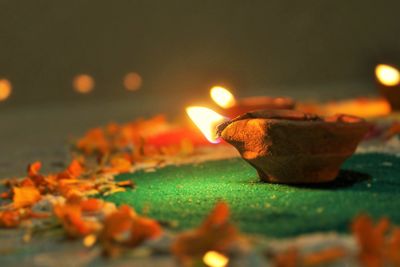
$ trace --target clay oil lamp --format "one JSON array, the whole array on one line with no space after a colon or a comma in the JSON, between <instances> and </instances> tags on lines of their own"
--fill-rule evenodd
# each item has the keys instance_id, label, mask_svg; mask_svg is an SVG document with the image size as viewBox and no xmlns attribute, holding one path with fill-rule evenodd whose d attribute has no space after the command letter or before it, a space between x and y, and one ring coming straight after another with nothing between
<instances>
[{"instance_id":1,"label":"clay oil lamp","mask_svg":"<svg viewBox=\"0 0 400 267\"><path fill-rule=\"evenodd\" d=\"M262 181L274 183L294 184L317 183L322 183L334 180L337 176L342 163L353 154L358 144L368 130L369 126L362 118L346 115L337 115L326 118L293 110L262 110L247 113L229 121L225 122L218 126L217 134L237 149L243 158L256 169Z\"/></svg>"},{"instance_id":2,"label":"clay oil lamp","mask_svg":"<svg viewBox=\"0 0 400 267\"><path fill-rule=\"evenodd\" d=\"M383 64L378 64L375 69L375 74L376 80L378 84L380 92L385 99L389 102L392 110L396 111L400 111L400 70L393 65Z\"/></svg>"},{"instance_id":3,"label":"clay oil lamp","mask_svg":"<svg viewBox=\"0 0 400 267\"><path fill-rule=\"evenodd\" d=\"M284 97L278 97L276 98L264 96L256 97L252 97L237 99L234 96L230 91L223 87L220 86L216 86L210 89L210 95L214 102L222 108L222 113L226 116L232 118L236 117L247 112L263 109L293 109L295 105L294 100Z\"/></svg>"}]
</instances>

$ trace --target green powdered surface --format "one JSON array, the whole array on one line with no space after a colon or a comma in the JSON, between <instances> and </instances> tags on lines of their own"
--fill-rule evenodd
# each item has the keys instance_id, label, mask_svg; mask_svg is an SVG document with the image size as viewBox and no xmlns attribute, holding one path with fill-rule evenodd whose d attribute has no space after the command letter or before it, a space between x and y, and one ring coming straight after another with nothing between
<instances>
[{"instance_id":1,"label":"green powdered surface","mask_svg":"<svg viewBox=\"0 0 400 267\"><path fill-rule=\"evenodd\" d=\"M394 156L382 154L360 154L354 156L346 161L341 172L336 181L328 184L309 186L295 186L272 184L260 182L254 169L241 159L235 159L206 162L195 165L171 166L160 169L154 172L137 172L133 174L125 174L118 176L119 180L132 179L137 185L136 189L112 195L105 199L119 204L130 204L140 213L144 213L163 222L175 222L177 230L185 229L197 226L209 212L218 200L225 200L231 208L232 220L243 232L262 234L275 237L285 237L320 231L333 231L344 232L349 230L349 225L353 217L361 213L367 213L376 218L387 216L395 223L400 224L400 159Z\"/></svg>"}]
</instances>

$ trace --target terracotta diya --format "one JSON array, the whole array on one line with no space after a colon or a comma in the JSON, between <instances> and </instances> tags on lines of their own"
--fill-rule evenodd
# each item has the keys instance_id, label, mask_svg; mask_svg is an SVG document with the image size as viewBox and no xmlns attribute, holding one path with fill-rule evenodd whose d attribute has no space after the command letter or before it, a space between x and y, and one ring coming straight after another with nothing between
<instances>
[{"instance_id":1,"label":"terracotta diya","mask_svg":"<svg viewBox=\"0 0 400 267\"><path fill-rule=\"evenodd\" d=\"M283 109L293 109L295 106L295 101L290 98L284 97L270 97L264 96L243 98L236 100L232 93L224 87L214 86L210 91L211 98L221 107L223 108L222 113L228 117L233 118L250 111L259 110L264 109L262 110L272 109L270 110Z\"/></svg>"},{"instance_id":2,"label":"terracotta diya","mask_svg":"<svg viewBox=\"0 0 400 267\"><path fill-rule=\"evenodd\" d=\"M400 72L394 65L382 64L378 64L375 69L375 74L376 80L378 84L380 92L384 98L388 101L393 111L394 110L400 110Z\"/></svg>"},{"instance_id":3,"label":"terracotta diya","mask_svg":"<svg viewBox=\"0 0 400 267\"><path fill-rule=\"evenodd\" d=\"M325 118L314 115L292 110L263 110L246 113L217 127L218 135L237 149L243 158L255 168L263 181L275 183L297 184L304 183L322 183L334 180L338 174L341 164L353 154L358 144L368 130L369 126L362 118L346 115L337 115Z\"/></svg>"}]
</instances>

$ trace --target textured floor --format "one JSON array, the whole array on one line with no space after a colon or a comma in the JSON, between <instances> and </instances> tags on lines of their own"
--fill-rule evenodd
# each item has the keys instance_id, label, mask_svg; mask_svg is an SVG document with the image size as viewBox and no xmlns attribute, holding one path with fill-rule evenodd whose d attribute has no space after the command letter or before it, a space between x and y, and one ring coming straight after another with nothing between
<instances>
[{"instance_id":1,"label":"textured floor","mask_svg":"<svg viewBox=\"0 0 400 267\"><path fill-rule=\"evenodd\" d=\"M177 167L171 166L149 173L140 172L132 174L121 175L118 179L133 179L138 187L132 191L111 195L108 199L118 204L127 203L133 205L140 213L147 213L151 216L163 221L170 222L180 229L197 225L217 200L222 199L231 205L233 221L245 232L262 234L279 237L290 236L317 231L347 231L349 223L354 216L361 212L366 212L375 217L388 216L396 223L400 224L400 159L394 156L379 154L362 154L355 155L346 162L336 182L320 186L293 186L268 184L259 182L255 171L240 159L235 159L202 163L196 166L188 165Z\"/></svg>"}]
</instances>

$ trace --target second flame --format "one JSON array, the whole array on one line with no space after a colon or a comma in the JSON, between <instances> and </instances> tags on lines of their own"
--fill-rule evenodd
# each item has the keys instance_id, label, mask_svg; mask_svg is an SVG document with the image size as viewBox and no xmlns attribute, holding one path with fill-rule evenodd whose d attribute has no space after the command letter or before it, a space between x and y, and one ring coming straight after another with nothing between
<instances>
[{"instance_id":1,"label":"second flame","mask_svg":"<svg viewBox=\"0 0 400 267\"><path fill-rule=\"evenodd\" d=\"M380 83L381 83L386 86L395 86L399 84L400 82L400 74L399 70L392 66L385 64L380 64L376 66L375 70L375 74Z\"/></svg>"},{"instance_id":2,"label":"second flame","mask_svg":"<svg viewBox=\"0 0 400 267\"><path fill-rule=\"evenodd\" d=\"M235 97L234 96L230 91L223 87L219 86L214 86L210 91L210 95L214 102L218 104L220 107L225 108L229 108L235 105L236 103Z\"/></svg>"}]
</instances>

